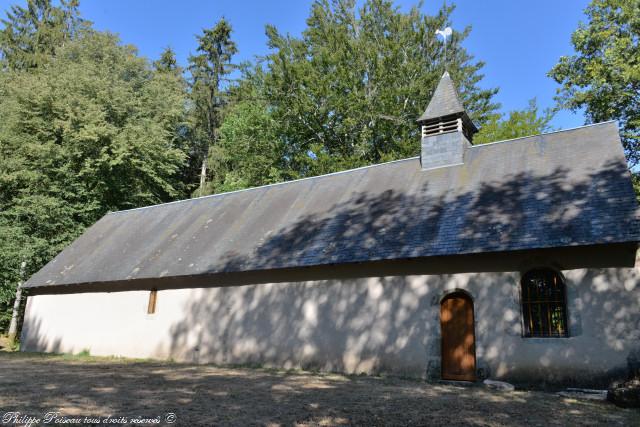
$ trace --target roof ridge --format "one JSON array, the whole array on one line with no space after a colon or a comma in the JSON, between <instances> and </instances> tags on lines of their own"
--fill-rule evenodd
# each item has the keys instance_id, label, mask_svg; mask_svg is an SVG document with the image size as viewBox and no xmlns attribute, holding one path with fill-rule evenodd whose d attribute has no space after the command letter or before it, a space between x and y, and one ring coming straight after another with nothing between
<instances>
[{"instance_id":1,"label":"roof ridge","mask_svg":"<svg viewBox=\"0 0 640 427\"><path fill-rule=\"evenodd\" d=\"M116 214L151 208L199 200L223 196L227 195L255 190L282 185L294 183L307 180L316 179L363 170L364 169L387 165L395 163L419 159L421 156L416 156L407 158L394 160L386 162L363 166L356 168L333 172L325 174L301 178L254 187L214 194L193 198L179 200L140 207L109 212L106 215Z\"/></svg>"},{"instance_id":2,"label":"roof ridge","mask_svg":"<svg viewBox=\"0 0 640 427\"><path fill-rule=\"evenodd\" d=\"M534 134L520 137L486 143L480 144L471 145L470 149L471 148L479 148L491 145L521 140L524 139L542 136L571 131L591 127L617 122L617 120L610 120L606 121L584 125L566 129L561 129L553 131L538 134Z\"/></svg>"}]
</instances>

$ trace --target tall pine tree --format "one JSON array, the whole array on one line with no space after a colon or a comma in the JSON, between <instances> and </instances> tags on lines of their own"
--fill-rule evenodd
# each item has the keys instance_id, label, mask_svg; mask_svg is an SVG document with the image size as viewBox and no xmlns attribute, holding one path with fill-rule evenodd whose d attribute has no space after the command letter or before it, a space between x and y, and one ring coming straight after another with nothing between
<instances>
[{"instance_id":1,"label":"tall pine tree","mask_svg":"<svg viewBox=\"0 0 640 427\"><path fill-rule=\"evenodd\" d=\"M6 18L1 20L3 27L0 31L0 58L4 67L14 70L21 70L28 69L43 65L54 54L55 49L69 42L81 31L89 27L89 23L80 18L78 8L79 0L61 0L59 6L54 6L52 0L27 0L26 7L15 5L11 6Z\"/></svg>"},{"instance_id":2,"label":"tall pine tree","mask_svg":"<svg viewBox=\"0 0 640 427\"><path fill-rule=\"evenodd\" d=\"M189 59L189 70L191 74L191 95L193 111L193 136L196 142L194 159L200 163L198 195L204 195L207 174L207 160L210 147L214 145L218 138L218 131L222 122L223 112L226 102L226 85L229 80L229 74L233 71L232 58L237 51L236 43L231 39L232 26L223 17L213 28L204 30L202 35L198 36L198 55L192 55Z\"/></svg>"},{"instance_id":3,"label":"tall pine tree","mask_svg":"<svg viewBox=\"0 0 640 427\"><path fill-rule=\"evenodd\" d=\"M166 72L181 73L181 69L178 64L174 50L170 47L166 47L161 54L160 58L154 62L154 66L157 71L162 72Z\"/></svg>"}]
</instances>

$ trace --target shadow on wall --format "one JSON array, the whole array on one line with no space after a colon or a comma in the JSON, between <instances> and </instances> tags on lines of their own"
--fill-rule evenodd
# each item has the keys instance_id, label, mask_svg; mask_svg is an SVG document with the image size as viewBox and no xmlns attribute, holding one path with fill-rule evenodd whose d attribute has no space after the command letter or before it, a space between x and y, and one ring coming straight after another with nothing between
<instances>
[{"instance_id":1,"label":"shadow on wall","mask_svg":"<svg viewBox=\"0 0 640 427\"><path fill-rule=\"evenodd\" d=\"M478 365L495 377L541 378L554 382L610 376L622 365L631 345L638 343L640 292L629 270L603 269L599 274L567 278L571 339L521 339L519 291L519 274L505 272L434 276L366 278L366 264L362 264L362 279L331 280L331 267L327 267L328 280L198 290L184 308L185 318L172 326L169 352L173 357L201 362L266 364L359 373L385 371L424 377L429 363L440 359L439 301L444 289L469 289L475 300ZM427 183L418 197L388 190L373 194L356 193L328 210L328 214L303 217L286 229L275 231L250 258L227 252L223 268L212 267L212 271L231 271L266 269L274 265L307 265L319 256L330 263L363 261L401 255L408 258L424 251L434 254L483 252L594 242L615 241L639 228L633 189L610 186L629 174L624 166L616 163L582 181L569 185L568 170L558 168L553 175L539 177L522 173L505 182L485 183L471 193L429 199ZM605 218L600 212L615 212L620 218ZM345 236L338 243L330 237L337 235ZM500 271L490 264L485 271Z\"/></svg>"},{"instance_id":2,"label":"shadow on wall","mask_svg":"<svg viewBox=\"0 0 640 427\"><path fill-rule=\"evenodd\" d=\"M330 282L266 284L258 286L227 287L204 290L185 307L186 318L172 327L171 355L199 362L270 364L287 368L298 367L347 372L375 372L381 370L420 375L424 364L424 352L431 329L437 326L426 307L419 307L426 302L421 298L424 288L414 288L401 277L391 277L378 280L348 280L341 283Z\"/></svg>"},{"instance_id":3,"label":"shadow on wall","mask_svg":"<svg viewBox=\"0 0 640 427\"><path fill-rule=\"evenodd\" d=\"M480 350L477 356L488 365L492 376L516 383L537 383L542 382L552 385L566 385L596 387L606 387L613 380L627 377L628 367L640 348L640 276L637 269L608 268L604 269L579 269L566 272L566 299L568 316L569 338L522 338L520 297L519 293L520 275L516 273L511 285L496 283L481 290L477 299L479 308L475 326L480 332ZM499 299L496 293L500 288L505 299Z\"/></svg>"},{"instance_id":4,"label":"shadow on wall","mask_svg":"<svg viewBox=\"0 0 640 427\"><path fill-rule=\"evenodd\" d=\"M170 355L177 359L203 363L234 364L238 363L359 373L386 372L417 377L439 375L440 345L439 303L441 296L454 289L465 289L474 294L478 366L486 376L524 383L536 382L605 385L612 377L625 377L626 359L640 343L640 288L635 284L621 295L619 286L600 292L588 280L616 283L636 283L637 279L618 269L608 269L585 279L586 286L573 286L568 295L571 339L526 339L521 337L518 274L472 274L451 276L393 277L357 280L270 284L256 286L226 287L198 290L183 309L187 316L171 328Z\"/></svg>"},{"instance_id":5,"label":"shadow on wall","mask_svg":"<svg viewBox=\"0 0 640 427\"><path fill-rule=\"evenodd\" d=\"M20 350L30 352L39 352L60 353L64 352L62 344L62 339L58 337L53 338L42 332L43 328L43 320L39 317L29 316L27 319L26 315L21 332L20 343Z\"/></svg>"}]
</instances>

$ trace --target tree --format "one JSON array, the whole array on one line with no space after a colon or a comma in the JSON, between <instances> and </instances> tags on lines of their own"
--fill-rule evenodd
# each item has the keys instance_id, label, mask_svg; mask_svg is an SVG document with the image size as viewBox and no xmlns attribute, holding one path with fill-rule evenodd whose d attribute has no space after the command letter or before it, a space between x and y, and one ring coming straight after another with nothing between
<instances>
[{"instance_id":1,"label":"tree","mask_svg":"<svg viewBox=\"0 0 640 427\"><path fill-rule=\"evenodd\" d=\"M182 194L187 195L191 193L191 170L190 165L193 157L197 152L194 145L195 142L192 136L192 128L188 118L187 105L187 100L189 95L187 82L184 76L184 70L178 63L174 52L172 48L166 46L158 60L154 61L153 66L156 72L155 79L162 85L173 88L175 96L177 97L166 101L177 102L172 106L172 110L173 115L171 120L165 120L166 130L167 134L172 135L174 146L187 155L187 157L180 170L178 181L180 184Z\"/></svg>"},{"instance_id":2,"label":"tree","mask_svg":"<svg viewBox=\"0 0 640 427\"><path fill-rule=\"evenodd\" d=\"M191 74L191 96L193 107L193 127L196 144L196 151L194 158L201 163L201 169L199 183L199 195L203 195L207 174L206 168L209 148L215 144L218 138L217 133L222 121L223 109L226 103L225 94L225 85L228 81L228 77L233 69L231 62L233 55L238 52L236 45L231 38L232 27L223 17L213 28L204 30L202 35L198 37L198 55L189 57L189 70Z\"/></svg>"},{"instance_id":3,"label":"tree","mask_svg":"<svg viewBox=\"0 0 640 427\"><path fill-rule=\"evenodd\" d=\"M3 27L0 33L0 57L4 66L10 69L28 69L43 65L54 54L55 49L70 41L81 31L89 27L89 23L79 17L78 0L61 0L58 7L52 5L52 0L28 0L25 7L13 5L7 13L6 19L1 20Z\"/></svg>"},{"instance_id":4,"label":"tree","mask_svg":"<svg viewBox=\"0 0 640 427\"><path fill-rule=\"evenodd\" d=\"M553 117L552 111L546 110L540 113L535 98L530 100L527 109L511 111L506 119L503 114L492 114L473 139L474 144L481 144L505 140L549 132L551 129L549 124Z\"/></svg>"},{"instance_id":5,"label":"tree","mask_svg":"<svg viewBox=\"0 0 640 427\"><path fill-rule=\"evenodd\" d=\"M264 74L259 66L252 68L248 63L242 67L243 78L238 85L230 89L230 104L220 129L218 142L211 150L208 163L212 173L212 179L205 189L206 193L217 193L279 182L287 178L282 139L277 136L277 126L261 93L264 88Z\"/></svg>"},{"instance_id":6,"label":"tree","mask_svg":"<svg viewBox=\"0 0 640 427\"><path fill-rule=\"evenodd\" d=\"M254 187L281 181L282 175L280 163L282 162L282 147L274 132L275 127L265 105L249 101L244 101L231 107L220 129L218 143L212 147L209 159L209 164L212 170L212 179L205 190L206 193L216 193Z\"/></svg>"},{"instance_id":7,"label":"tree","mask_svg":"<svg viewBox=\"0 0 640 427\"><path fill-rule=\"evenodd\" d=\"M166 47L161 54L160 58L154 62L154 66L156 70L160 72L164 72L181 73L182 71L177 62L176 58L175 53L171 47Z\"/></svg>"},{"instance_id":8,"label":"tree","mask_svg":"<svg viewBox=\"0 0 640 427\"><path fill-rule=\"evenodd\" d=\"M435 16L427 16L420 12L420 4L404 14L387 0L367 0L358 10L354 0L319 0L314 3L301 38L281 34L272 26L267 27L268 44L272 51L265 59L266 71L264 93L267 108L278 128L277 135L283 141L286 175L294 178L319 174L416 155L419 150L419 134L415 119L423 112L446 66L459 87L463 101L472 118L479 124L483 124L497 107L491 100L497 90L478 88L483 63L475 60L460 45L471 29L453 33L449 41L447 64L443 63L443 45L435 39L435 30L448 24L453 7L442 7Z\"/></svg>"},{"instance_id":9,"label":"tree","mask_svg":"<svg viewBox=\"0 0 640 427\"><path fill-rule=\"evenodd\" d=\"M637 166L640 161L640 3L636 0L593 0L585 11L589 22L580 24L571 39L576 54L562 57L548 74L561 86L558 91L557 100L559 108L566 108L573 111L584 109L587 123L599 122L609 120L618 120L627 159L631 167Z\"/></svg>"},{"instance_id":10,"label":"tree","mask_svg":"<svg viewBox=\"0 0 640 427\"><path fill-rule=\"evenodd\" d=\"M185 196L180 173L186 158L177 129L185 120L185 101L184 82L174 74L155 72L148 61L139 57L133 47L120 45L118 38L109 34L90 31L56 49L56 55L48 59L46 67L0 73L0 204L0 314L0 327L6 328L8 320L4 313L9 313L22 260L28 260L27 275L36 271L89 226L107 212L169 201Z\"/></svg>"}]
</instances>

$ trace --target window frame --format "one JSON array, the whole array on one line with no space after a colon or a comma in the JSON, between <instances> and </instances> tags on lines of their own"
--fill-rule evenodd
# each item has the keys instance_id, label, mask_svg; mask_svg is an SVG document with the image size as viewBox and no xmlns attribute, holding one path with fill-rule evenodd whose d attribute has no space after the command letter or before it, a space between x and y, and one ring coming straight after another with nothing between
<instances>
[{"instance_id":1,"label":"window frame","mask_svg":"<svg viewBox=\"0 0 640 427\"><path fill-rule=\"evenodd\" d=\"M526 271L521 277L519 284L522 334L521 338L536 338L540 339L551 338L569 338L569 319L567 305L567 289L566 282L562 274L554 269L546 267L538 267ZM561 300L555 299L548 297L532 302L531 297L526 296L530 285L525 288L525 280L530 278L534 274L548 275L556 278L561 289L560 294ZM536 303L539 307L540 312L545 311L547 319L548 331L537 331L533 322L533 315L531 309ZM553 310L550 306L561 306L560 316L563 327L561 333L552 333L551 328L552 324L551 317ZM544 321L540 316L540 328L544 327Z\"/></svg>"},{"instance_id":2,"label":"window frame","mask_svg":"<svg viewBox=\"0 0 640 427\"><path fill-rule=\"evenodd\" d=\"M150 290L148 300L147 309L147 313L148 315L152 315L156 313L157 311L157 302L158 290L154 288Z\"/></svg>"}]
</instances>

